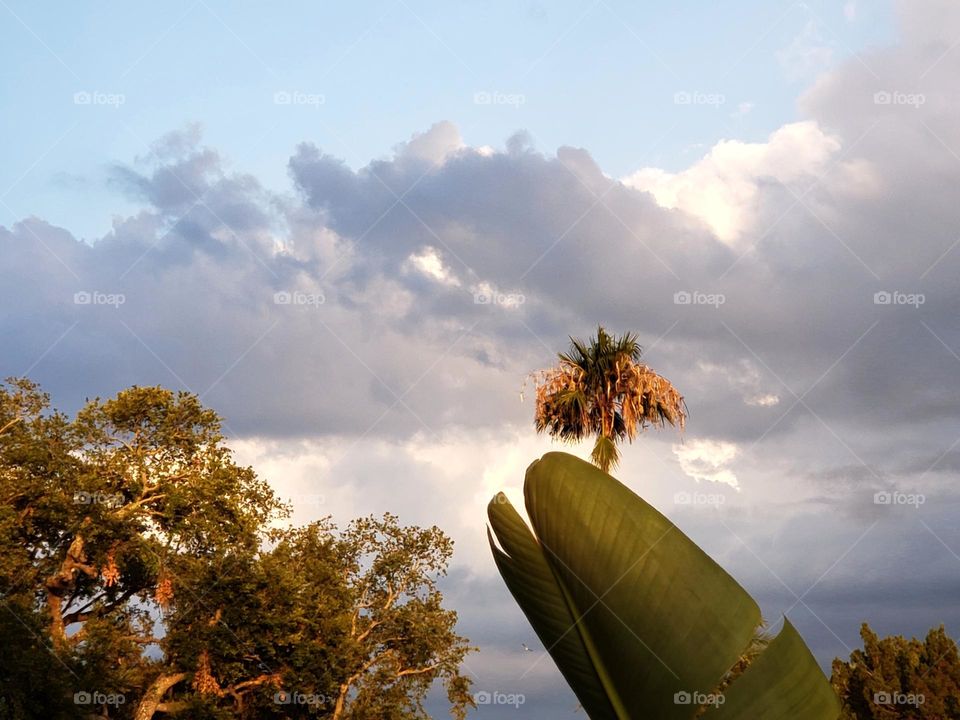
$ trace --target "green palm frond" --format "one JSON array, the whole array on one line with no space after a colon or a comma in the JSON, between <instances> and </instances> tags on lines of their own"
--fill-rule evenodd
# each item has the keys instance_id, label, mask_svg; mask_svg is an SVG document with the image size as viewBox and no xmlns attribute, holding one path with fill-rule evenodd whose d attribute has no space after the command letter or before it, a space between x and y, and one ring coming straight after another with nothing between
<instances>
[{"instance_id":1,"label":"green palm frond","mask_svg":"<svg viewBox=\"0 0 960 720\"><path fill-rule=\"evenodd\" d=\"M619 453L615 441L611 438L603 435L599 435L596 440L591 455L591 460L599 469L605 472L609 472L617 466L619 462Z\"/></svg>"}]
</instances>

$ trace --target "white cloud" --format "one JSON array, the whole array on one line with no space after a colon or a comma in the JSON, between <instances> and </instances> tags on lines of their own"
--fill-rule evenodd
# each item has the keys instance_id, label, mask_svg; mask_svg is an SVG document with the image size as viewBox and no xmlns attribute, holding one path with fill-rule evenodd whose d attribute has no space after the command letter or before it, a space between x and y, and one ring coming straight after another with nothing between
<instances>
[{"instance_id":1,"label":"white cloud","mask_svg":"<svg viewBox=\"0 0 960 720\"><path fill-rule=\"evenodd\" d=\"M427 246L418 253L412 255L408 258L410 266L427 276L445 285L460 287L460 281L444 263L439 252L435 247Z\"/></svg>"},{"instance_id":2,"label":"white cloud","mask_svg":"<svg viewBox=\"0 0 960 720\"><path fill-rule=\"evenodd\" d=\"M753 226L757 213L761 184L773 180L786 184L814 178L821 173L840 148L840 140L826 132L814 121L803 121L785 125L770 135L766 142L748 143L736 140L723 140L716 144L706 156L685 171L670 173L658 168L644 168L623 179L625 185L651 193L660 206L680 209L704 221L723 242L733 245Z\"/></svg>"},{"instance_id":3,"label":"white cloud","mask_svg":"<svg viewBox=\"0 0 960 720\"><path fill-rule=\"evenodd\" d=\"M682 444L673 445L673 451L680 463L683 472L698 482L705 481L725 484L739 490L739 483L735 474L728 466L739 455L739 449L737 445L730 442L706 439L694 439Z\"/></svg>"},{"instance_id":4,"label":"white cloud","mask_svg":"<svg viewBox=\"0 0 960 720\"><path fill-rule=\"evenodd\" d=\"M526 517L522 489L526 468L536 457L561 447L525 428L512 428L494 432L448 431L439 436L421 432L405 442L393 442L374 436L358 438L337 435L313 440L273 440L265 438L238 439L229 441L240 464L252 466L293 509L293 520L297 525L331 515L339 522L366 515L378 515L388 511L397 514L403 523L425 525L440 524L456 543L455 566L473 575L490 576L496 572L485 536L487 502L502 490L522 516ZM590 451L588 444L578 448L562 447L583 456Z\"/></svg>"},{"instance_id":5,"label":"white cloud","mask_svg":"<svg viewBox=\"0 0 960 720\"><path fill-rule=\"evenodd\" d=\"M768 390L759 370L751 360L744 358L737 362L720 364L707 361L701 361L697 363L698 370L705 375L707 386L716 387L717 378L721 380L737 394L746 405L753 406L767 407L777 405L780 401L780 396Z\"/></svg>"},{"instance_id":6,"label":"white cloud","mask_svg":"<svg viewBox=\"0 0 960 720\"><path fill-rule=\"evenodd\" d=\"M436 123L423 133L415 133L408 142L399 144L396 148L396 155L398 159L414 159L437 165L442 164L449 156L465 147L457 125L449 121L442 121Z\"/></svg>"},{"instance_id":7,"label":"white cloud","mask_svg":"<svg viewBox=\"0 0 960 720\"><path fill-rule=\"evenodd\" d=\"M767 394L752 395L745 399L746 404L751 405L765 407L774 406L780 403L780 396L772 393L765 393Z\"/></svg>"}]
</instances>

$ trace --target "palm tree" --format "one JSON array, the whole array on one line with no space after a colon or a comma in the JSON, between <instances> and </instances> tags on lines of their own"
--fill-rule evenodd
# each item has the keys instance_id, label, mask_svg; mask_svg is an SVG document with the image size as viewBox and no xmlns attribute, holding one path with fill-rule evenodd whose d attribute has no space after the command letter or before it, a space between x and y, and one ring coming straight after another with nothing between
<instances>
[{"instance_id":1,"label":"palm tree","mask_svg":"<svg viewBox=\"0 0 960 720\"><path fill-rule=\"evenodd\" d=\"M687 413L683 397L670 381L654 372L640 361L642 350L634 333L626 333L619 337L610 334L601 326L588 342L572 338L569 352L559 354L559 365L534 374L536 385L535 425L538 432L545 432L570 444L597 435L591 456L593 463L606 473L618 464L620 455L617 444L625 438L630 441L650 425L661 428L668 424L683 429Z\"/></svg>"}]
</instances>

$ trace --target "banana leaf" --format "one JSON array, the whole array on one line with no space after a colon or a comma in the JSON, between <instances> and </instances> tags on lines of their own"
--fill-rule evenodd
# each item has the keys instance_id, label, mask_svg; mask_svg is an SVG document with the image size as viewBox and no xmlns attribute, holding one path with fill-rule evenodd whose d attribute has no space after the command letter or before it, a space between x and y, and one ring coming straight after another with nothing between
<instances>
[{"instance_id":1,"label":"banana leaf","mask_svg":"<svg viewBox=\"0 0 960 720\"><path fill-rule=\"evenodd\" d=\"M717 687L743 653L761 620L759 607L749 594L727 573L663 515L607 473L571 455L553 451L529 466L523 491L531 529L501 492L488 504L488 537L498 571L591 720L685 720L702 716L706 720L837 720L840 703L804 642L789 623L752 664L720 694Z\"/></svg>"}]
</instances>

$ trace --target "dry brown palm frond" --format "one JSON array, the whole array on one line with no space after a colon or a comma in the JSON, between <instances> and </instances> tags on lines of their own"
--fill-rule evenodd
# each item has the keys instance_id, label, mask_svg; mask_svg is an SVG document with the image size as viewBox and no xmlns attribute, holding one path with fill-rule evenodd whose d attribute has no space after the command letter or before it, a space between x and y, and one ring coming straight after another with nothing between
<instances>
[{"instance_id":1,"label":"dry brown palm frond","mask_svg":"<svg viewBox=\"0 0 960 720\"><path fill-rule=\"evenodd\" d=\"M546 432L562 441L576 442L595 434L598 439L594 451L594 462L606 471L617 464L618 455L616 443L624 438L631 441L649 426L661 428L668 424L683 430L687 414L683 397L671 382L639 361L640 349L633 335L611 336L600 327L596 338L587 343L571 339L571 352L559 355L559 365L531 374L536 390L535 425L538 432Z\"/></svg>"},{"instance_id":2,"label":"dry brown palm frond","mask_svg":"<svg viewBox=\"0 0 960 720\"><path fill-rule=\"evenodd\" d=\"M683 397L670 381L656 373L643 364L634 364L628 369L629 377L627 396L631 409L637 419L636 425L651 425L662 428L667 424L675 426L682 430L685 426L686 408Z\"/></svg>"},{"instance_id":3,"label":"dry brown palm frond","mask_svg":"<svg viewBox=\"0 0 960 720\"><path fill-rule=\"evenodd\" d=\"M590 423L588 407L584 393L584 389L576 373L560 366L551 370L544 370L534 376L536 389L535 420L538 432L546 431L553 435L560 435L563 439L574 441L582 439Z\"/></svg>"},{"instance_id":4,"label":"dry brown palm frond","mask_svg":"<svg viewBox=\"0 0 960 720\"><path fill-rule=\"evenodd\" d=\"M616 423L616 416L620 415L625 433L630 440L648 426L663 427L668 424L684 429L687 412L683 397L670 381L654 372L644 365L625 362L615 378L611 378L598 393L591 394L582 382L582 371L561 365L535 374L536 390L535 421L539 432L547 431L555 435L571 435L573 440L579 440L594 430L610 436Z\"/></svg>"}]
</instances>

